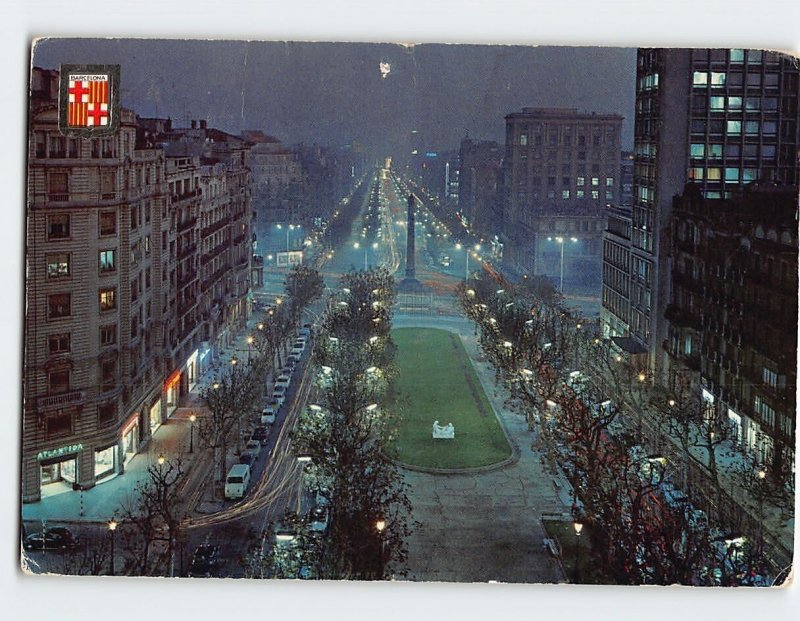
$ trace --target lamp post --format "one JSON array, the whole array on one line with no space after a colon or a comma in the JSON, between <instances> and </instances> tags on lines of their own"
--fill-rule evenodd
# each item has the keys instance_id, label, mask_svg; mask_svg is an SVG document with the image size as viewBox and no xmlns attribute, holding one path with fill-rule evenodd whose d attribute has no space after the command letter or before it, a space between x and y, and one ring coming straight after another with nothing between
<instances>
[{"instance_id":1,"label":"lamp post","mask_svg":"<svg viewBox=\"0 0 800 621\"><path fill-rule=\"evenodd\" d=\"M195 413L192 413L189 418L190 422L190 442L189 453L193 453L193 428L197 417Z\"/></svg>"},{"instance_id":2,"label":"lamp post","mask_svg":"<svg viewBox=\"0 0 800 621\"><path fill-rule=\"evenodd\" d=\"M560 283L559 290L563 295L563 283L564 261L564 247L566 243L566 238L559 236L555 237L548 237L548 241L554 241L560 245ZM569 241L574 242L573 243L578 241L578 239L574 237L570 237Z\"/></svg>"},{"instance_id":3,"label":"lamp post","mask_svg":"<svg viewBox=\"0 0 800 621\"><path fill-rule=\"evenodd\" d=\"M580 544L580 536L584 525L576 520L573 525L576 535L576 550L574 567L573 578L573 583L577 583L579 579L579 560L581 547Z\"/></svg>"},{"instance_id":4,"label":"lamp post","mask_svg":"<svg viewBox=\"0 0 800 621\"><path fill-rule=\"evenodd\" d=\"M385 540L383 535L386 525L385 519L378 519L376 523L376 528L380 541L379 571L378 575L378 579L383 579L384 569L385 545Z\"/></svg>"},{"instance_id":5,"label":"lamp post","mask_svg":"<svg viewBox=\"0 0 800 621\"><path fill-rule=\"evenodd\" d=\"M463 247L465 250L465 282L468 281L469 275L469 258L470 250L465 244ZM480 244L475 244L474 249L477 253L481 248ZM458 251L462 249L462 243L457 243L455 247Z\"/></svg>"},{"instance_id":6,"label":"lamp post","mask_svg":"<svg viewBox=\"0 0 800 621\"><path fill-rule=\"evenodd\" d=\"M118 522L112 518L107 524L110 534L110 575L113 576L115 575L115 532L118 525Z\"/></svg>"},{"instance_id":7,"label":"lamp post","mask_svg":"<svg viewBox=\"0 0 800 621\"><path fill-rule=\"evenodd\" d=\"M294 230L296 228L300 229L300 225L295 226L294 224L286 224L286 251L288 255L290 249L289 240L290 230ZM276 224L278 229L282 229L284 227L280 224ZM288 257L287 260L288 262Z\"/></svg>"},{"instance_id":8,"label":"lamp post","mask_svg":"<svg viewBox=\"0 0 800 621\"><path fill-rule=\"evenodd\" d=\"M247 339L246 339L248 347L248 358L247 360L248 366L251 365L251 351L254 340L254 338L252 335L248 335Z\"/></svg>"}]
</instances>

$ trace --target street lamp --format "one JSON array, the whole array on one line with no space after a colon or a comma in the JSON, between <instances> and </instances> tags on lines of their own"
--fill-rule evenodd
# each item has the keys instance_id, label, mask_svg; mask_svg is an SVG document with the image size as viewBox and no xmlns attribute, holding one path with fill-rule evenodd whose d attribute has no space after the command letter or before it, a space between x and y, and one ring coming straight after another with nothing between
<instances>
[{"instance_id":1,"label":"street lamp","mask_svg":"<svg viewBox=\"0 0 800 621\"><path fill-rule=\"evenodd\" d=\"M564 260L564 247L566 243L566 238L559 236L555 237L548 237L548 241L554 241L560 245L560 283L559 290L563 295L563 282ZM569 241L574 242L573 243L578 241L578 239L574 237L570 237Z\"/></svg>"},{"instance_id":2,"label":"street lamp","mask_svg":"<svg viewBox=\"0 0 800 621\"><path fill-rule=\"evenodd\" d=\"M112 518L107 524L110 534L110 575L113 576L115 575L115 532L118 525L118 522Z\"/></svg>"},{"instance_id":3,"label":"street lamp","mask_svg":"<svg viewBox=\"0 0 800 621\"><path fill-rule=\"evenodd\" d=\"M251 353L252 345L254 341L254 337L252 335L248 335L247 339L248 349L248 365L252 364L251 363Z\"/></svg>"},{"instance_id":4,"label":"street lamp","mask_svg":"<svg viewBox=\"0 0 800 621\"><path fill-rule=\"evenodd\" d=\"M385 548L385 543L384 532L386 525L385 519L378 519L375 526L379 536L380 542L379 570L378 577L379 579L383 579L384 568Z\"/></svg>"},{"instance_id":5,"label":"street lamp","mask_svg":"<svg viewBox=\"0 0 800 621\"><path fill-rule=\"evenodd\" d=\"M580 536L584 525L576 520L573 524L576 536L576 551L574 569L573 583L577 583L579 578L579 559L581 547L580 544Z\"/></svg>"},{"instance_id":6,"label":"street lamp","mask_svg":"<svg viewBox=\"0 0 800 621\"><path fill-rule=\"evenodd\" d=\"M192 413L189 417L190 423L190 442L189 453L193 453L193 430L194 424L197 418L196 414Z\"/></svg>"},{"instance_id":7,"label":"street lamp","mask_svg":"<svg viewBox=\"0 0 800 621\"><path fill-rule=\"evenodd\" d=\"M290 230L294 230L295 228L300 229L300 225L295 226L294 224L286 224L286 252L288 253L290 249L289 240ZM283 228L281 224L277 224L276 226L279 230ZM288 264L288 258L287 261Z\"/></svg>"}]
</instances>

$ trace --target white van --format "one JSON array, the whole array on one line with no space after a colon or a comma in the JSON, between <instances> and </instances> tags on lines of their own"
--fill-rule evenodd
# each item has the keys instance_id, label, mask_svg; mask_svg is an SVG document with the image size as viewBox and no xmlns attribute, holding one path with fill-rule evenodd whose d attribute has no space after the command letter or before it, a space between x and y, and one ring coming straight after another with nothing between
<instances>
[{"instance_id":1,"label":"white van","mask_svg":"<svg viewBox=\"0 0 800 621\"><path fill-rule=\"evenodd\" d=\"M250 479L250 466L246 464L237 464L231 468L227 475L225 483L224 494L226 499L239 499L243 498L249 485Z\"/></svg>"}]
</instances>

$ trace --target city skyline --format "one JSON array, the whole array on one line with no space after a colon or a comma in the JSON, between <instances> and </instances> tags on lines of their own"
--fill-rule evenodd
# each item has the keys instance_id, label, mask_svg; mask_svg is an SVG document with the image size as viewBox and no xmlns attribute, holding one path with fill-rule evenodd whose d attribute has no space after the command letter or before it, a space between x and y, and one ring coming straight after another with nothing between
<instances>
[{"instance_id":1,"label":"city skyline","mask_svg":"<svg viewBox=\"0 0 800 621\"><path fill-rule=\"evenodd\" d=\"M465 134L477 139L503 140L505 114L524 107L568 107L584 112L623 115L622 149L632 149L635 84L635 48L494 46L422 44L411 47L396 44L199 41L116 39L44 39L36 44L33 55L34 65L56 70L65 57L76 63L101 62L121 65L122 103L144 117L171 117L177 126L188 126L191 119L206 119L210 125L234 134L249 129L260 129L288 143L344 144L354 140L365 143L375 157L400 153L408 146L411 130L417 130L426 149L454 150Z\"/></svg>"}]
</instances>

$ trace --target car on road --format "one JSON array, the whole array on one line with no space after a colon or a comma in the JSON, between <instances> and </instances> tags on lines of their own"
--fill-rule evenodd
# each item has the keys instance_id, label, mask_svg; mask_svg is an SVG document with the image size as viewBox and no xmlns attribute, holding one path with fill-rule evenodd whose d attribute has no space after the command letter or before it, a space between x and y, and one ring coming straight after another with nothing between
<instances>
[{"instance_id":1,"label":"car on road","mask_svg":"<svg viewBox=\"0 0 800 621\"><path fill-rule=\"evenodd\" d=\"M260 440L250 439L247 443L243 452L251 454L256 459L260 453L262 445Z\"/></svg>"},{"instance_id":2,"label":"car on road","mask_svg":"<svg viewBox=\"0 0 800 621\"><path fill-rule=\"evenodd\" d=\"M298 329L298 336L301 337L308 339L311 337L311 324L304 324L303 328Z\"/></svg>"},{"instance_id":3,"label":"car on road","mask_svg":"<svg viewBox=\"0 0 800 621\"><path fill-rule=\"evenodd\" d=\"M288 360L296 362L300 362L302 355L302 350L298 351L293 351L288 355Z\"/></svg>"},{"instance_id":4,"label":"car on road","mask_svg":"<svg viewBox=\"0 0 800 621\"><path fill-rule=\"evenodd\" d=\"M212 577L219 567L219 547L209 544L204 544L197 547L193 555L189 571L189 577Z\"/></svg>"},{"instance_id":5,"label":"car on road","mask_svg":"<svg viewBox=\"0 0 800 621\"><path fill-rule=\"evenodd\" d=\"M290 374L296 369L297 363L294 359L288 358L283 368L282 373L286 374Z\"/></svg>"},{"instance_id":6,"label":"car on road","mask_svg":"<svg viewBox=\"0 0 800 621\"><path fill-rule=\"evenodd\" d=\"M262 411L260 420L262 425L271 425L275 423L277 413L279 409L280 405L275 401L271 401Z\"/></svg>"},{"instance_id":7,"label":"car on road","mask_svg":"<svg viewBox=\"0 0 800 621\"><path fill-rule=\"evenodd\" d=\"M256 458L252 453L243 452L239 455L239 459L238 463L243 465L252 466L256 460Z\"/></svg>"},{"instance_id":8,"label":"car on road","mask_svg":"<svg viewBox=\"0 0 800 621\"><path fill-rule=\"evenodd\" d=\"M305 348L305 341L297 339L294 343L291 352L293 354L302 354Z\"/></svg>"},{"instance_id":9,"label":"car on road","mask_svg":"<svg viewBox=\"0 0 800 621\"><path fill-rule=\"evenodd\" d=\"M252 439L260 441L262 446L266 445L269 435L269 428L263 425L255 427L252 434Z\"/></svg>"},{"instance_id":10,"label":"car on road","mask_svg":"<svg viewBox=\"0 0 800 621\"><path fill-rule=\"evenodd\" d=\"M308 516L307 526L309 531L318 534L325 534L327 531L329 523L329 510L327 506L323 505L318 505L312 509Z\"/></svg>"},{"instance_id":11,"label":"car on road","mask_svg":"<svg viewBox=\"0 0 800 621\"><path fill-rule=\"evenodd\" d=\"M23 541L23 548L26 550L66 550L76 547L80 542L78 538L66 527L52 527L42 532L29 534Z\"/></svg>"},{"instance_id":12,"label":"car on road","mask_svg":"<svg viewBox=\"0 0 800 621\"><path fill-rule=\"evenodd\" d=\"M283 386L275 386L272 395L272 399L276 401L281 405L285 402L286 396L286 388Z\"/></svg>"},{"instance_id":13,"label":"car on road","mask_svg":"<svg viewBox=\"0 0 800 621\"><path fill-rule=\"evenodd\" d=\"M283 386L286 390L289 388L291 381L290 375L286 374L282 374L275 380L275 387Z\"/></svg>"}]
</instances>

